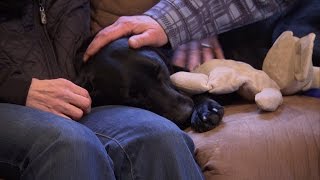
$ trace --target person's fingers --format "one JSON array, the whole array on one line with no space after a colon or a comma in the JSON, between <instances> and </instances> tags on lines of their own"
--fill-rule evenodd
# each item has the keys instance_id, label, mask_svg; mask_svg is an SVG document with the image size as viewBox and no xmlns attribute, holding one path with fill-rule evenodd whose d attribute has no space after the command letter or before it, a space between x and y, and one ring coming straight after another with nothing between
<instances>
[{"instance_id":1,"label":"person's fingers","mask_svg":"<svg viewBox=\"0 0 320 180\"><path fill-rule=\"evenodd\" d=\"M56 111L52 112L52 113L65 118L68 119L72 120L71 119L71 118L64 114ZM50 111L49 110L49 112L50 112Z\"/></svg>"},{"instance_id":2,"label":"person's fingers","mask_svg":"<svg viewBox=\"0 0 320 180\"><path fill-rule=\"evenodd\" d=\"M90 97L89 92L85 89L73 83L72 82L65 79L64 79L60 78L62 79L58 79L65 82L62 83L65 83L68 89L72 90L73 93L77 94L86 98L90 99Z\"/></svg>"},{"instance_id":3,"label":"person's fingers","mask_svg":"<svg viewBox=\"0 0 320 180\"><path fill-rule=\"evenodd\" d=\"M157 39L156 33L152 34L152 32L153 31L149 30L141 34L138 34L130 37L128 41L130 47L136 49L145 46L149 46L158 47L162 45L162 43L159 43Z\"/></svg>"},{"instance_id":4,"label":"person's fingers","mask_svg":"<svg viewBox=\"0 0 320 180\"><path fill-rule=\"evenodd\" d=\"M73 105L77 107L78 108L79 108L86 114L90 112L91 108L91 99L87 98L77 94L75 94L71 92L70 92L68 96L66 97L69 97L65 100L68 100L66 101Z\"/></svg>"},{"instance_id":5,"label":"person's fingers","mask_svg":"<svg viewBox=\"0 0 320 180\"><path fill-rule=\"evenodd\" d=\"M172 60L172 64L174 65L182 68L184 69L188 68L186 67L187 61L187 54L188 46L185 44L184 44L180 46L175 50Z\"/></svg>"},{"instance_id":6,"label":"person's fingers","mask_svg":"<svg viewBox=\"0 0 320 180\"><path fill-rule=\"evenodd\" d=\"M206 61L214 59L213 52L212 54L212 49L210 48L202 48L203 58L203 62L207 62Z\"/></svg>"},{"instance_id":7,"label":"person's fingers","mask_svg":"<svg viewBox=\"0 0 320 180\"><path fill-rule=\"evenodd\" d=\"M88 47L84 55L83 61L84 59L85 63L89 58L90 57L100 50L103 47L113 41L124 36L131 34L131 30L132 29L125 27L130 25L127 23L117 23L116 21L116 23L105 28L98 33Z\"/></svg>"},{"instance_id":8,"label":"person's fingers","mask_svg":"<svg viewBox=\"0 0 320 180\"><path fill-rule=\"evenodd\" d=\"M68 102L83 110L85 114L86 113L89 113L91 109L91 98L87 90L75 84L70 81L63 79L58 79L68 87L65 89L70 90L65 92L66 93L65 97L67 101Z\"/></svg>"},{"instance_id":9,"label":"person's fingers","mask_svg":"<svg viewBox=\"0 0 320 180\"><path fill-rule=\"evenodd\" d=\"M224 53L222 49L214 49L215 58L220 59L225 59Z\"/></svg>"},{"instance_id":10,"label":"person's fingers","mask_svg":"<svg viewBox=\"0 0 320 180\"><path fill-rule=\"evenodd\" d=\"M197 41L194 41L190 42L190 49L188 53L189 53L188 60L187 68L191 71L195 69L195 68L201 64L201 52L200 43Z\"/></svg>"},{"instance_id":11,"label":"person's fingers","mask_svg":"<svg viewBox=\"0 0 320 180\"><path fill-rule=\"evenodd\" d=\"M64 117L66 116L70 118L74 120L78 120L82 118L84 114L83 110L71 104L63 102L61 102L58 108L57 106L55 112L57 113L55 114L66 115L62 117Z\"/></svg>"},{"instance_id":12,"label":"person's fingers","mask_svg":"<svg viewBox=\"0 0 320 180\"><path fill-rule=\"evenodd\" d=\"M97 52L104 46L115 40L125 36L132 35L136 35L131 38L129 43L130 47L135 48L141 47L146 45L158 47L164 45L168 42L168 38L164 30L159 23L150 17L148 16L142 15L140 16L123 16L118 19L114 24L105 28L99 32L91 43L88 47L83 58L84 61L87 61L89 57L93 55Z\"/></svg>"},{"instance_id":13,"label":"person's fingers","mask_svg":"<svg viewBox=\"0 0 320 180\"><path fill-rule=\"evenodd\" d=\"M212 50L214 54L215 58L220 59L225 59L223 51L217 36L212 36L214 37L210 37L210 42L213 48Z\"/></svg>"},{"instance_id":14,"label":"person's fingers","mask_svg":"<svg viewBox=\"0 0 320 180\"><path fill-rule=\"evenodd\" d=\"M224 59L224 54L220 44L216 35L202 40L200 41L192 41L188 43L181 45L175 52L172 60L172 64L186 69L191 71L204 62L216 58L220 59Z\"/></svg>"},{"instance_id":15,"label":"person's fingers","mask_svg":"<svg viewBox=\"0 0 320 180\"><path fill-rule=\"evenodd\" d=\"M74 84L70 81L62 78L58 79L46 80L40 80L33 78L30 86L26 102L26 106L38 109L56 114L63 117L70 118L77 120L81 118L84 114L89 112L91 108L91 98L86 90Z\"/></svg>"},{"instance_id":16,"label":"person's fingers","mask_svg":"<svg viewBox=\"0 0 320 180\"><path fill-rule=\"evenodd\" d=\"M213 50L212 52L212 47L211 43L210 43L208 38L203 40L202 39L201 44L202 58L203 62L205 62L209 60L212 60L214 57Z\"/></svg>"}]
</instances>

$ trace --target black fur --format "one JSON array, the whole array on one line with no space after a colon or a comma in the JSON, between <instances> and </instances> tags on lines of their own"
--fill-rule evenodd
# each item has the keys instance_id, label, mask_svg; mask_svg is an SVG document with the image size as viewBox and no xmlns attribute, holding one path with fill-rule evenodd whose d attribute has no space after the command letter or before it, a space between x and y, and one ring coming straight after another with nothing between
<instances>
[{"instance_id":1,"label":"black fur","mask_svg":"<svg viewBox=\"0 0 320 180\"><path fill-rule=\"evenodd\" d=\"M93 106L108 105L113 104L133 106L149 110L167 118L171 120L181 128L184 128L190 125L197 131L203 132L211 129L216 126L220 122L223 115L223 107L211 99L207 98L201 98L195 102L189 97L181 93L174 88L170 81L170 74L166 65L164 62L165 56L155 49L149 48L143 48L139 50L135 50L128 47L127 38L123 38L114 42L100 50L95 56L90 59L88 63L82 66L79 77L76 81L80 86L84 87L89 91L93 101ZM196 116L191 114L198 114Z\"/></svg>"}]
</instances>

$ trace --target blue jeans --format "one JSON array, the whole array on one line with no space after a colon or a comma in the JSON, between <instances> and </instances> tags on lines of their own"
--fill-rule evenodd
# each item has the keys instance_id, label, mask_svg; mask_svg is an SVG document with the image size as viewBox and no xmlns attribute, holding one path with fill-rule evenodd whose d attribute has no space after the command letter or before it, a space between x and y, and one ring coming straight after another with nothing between
<instances>
[{"instance_id":1,"label":"blue jeans","mask_svg":"<svg viewBox=\"0 0 320 180\"><path fill-rule=\"evenodd\" d=\"M94 108L92 112L79 122L72 121L49 113L40 111L23 106L7 104L0 104L0 167L12 167L17 168L21 179L44 180L48 179L59 180L89 180L102 179L106 180L119 179L143 179L150 180L155 179L174 180L203 179L202 173L193 157L194 145L190 137L168 120L148 111L131 107L113 106Z\"/></svg>"}]
</instances>

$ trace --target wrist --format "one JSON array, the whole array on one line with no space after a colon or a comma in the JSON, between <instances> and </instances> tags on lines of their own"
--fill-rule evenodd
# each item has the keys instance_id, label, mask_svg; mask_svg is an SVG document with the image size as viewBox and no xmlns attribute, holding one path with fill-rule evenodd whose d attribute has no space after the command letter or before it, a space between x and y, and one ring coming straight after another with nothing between
<instances>
[{"instance_id":1,"label":"wrist","mask_svg":"<svg viewBox=\"0 0 320 180\"><path fill-rule=\"evenodd\" d=\"M189 34L185 34L181 37L181 27L176 25L179 23L177 22L181 22L181 19L176 16L168 16L171 14L181 14L178 9L180 8L176 7L175 7L173 3L170 3L166 1L161 1L143 14L146 15L150 17L156 21L162 28L166 35L167 42L169 42L172 47L175 48L189 40Z\"/></svg>"}]
</instances>

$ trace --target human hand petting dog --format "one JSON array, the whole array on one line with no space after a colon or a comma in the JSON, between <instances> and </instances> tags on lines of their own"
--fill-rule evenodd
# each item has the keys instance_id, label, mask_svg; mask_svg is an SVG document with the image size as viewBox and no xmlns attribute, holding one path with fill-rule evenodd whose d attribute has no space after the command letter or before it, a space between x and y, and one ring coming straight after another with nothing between
<instances>
[{"instance_id":1,"label":"human hand petting dog","mask_svg":"<svg viewBox=\"0 0 320 180\"><path fill-rule=\"evenodd\" d=\"M40 80L33 78L31 83L26 102L26 106L53 113L55 114L69 119L78 120L86 114L90 112L91 108L91 99L89 95L88 91L80 87L65 79L59 78L61 79L45 80Z\"/></svg>"},{"instance_id":2,"label":"human hand petting dog","mask_svg":"<svg viewBox=\"0 0 320 180\"><path fill-rule=\"evenodd\" d=\"M129 35L133 35L129 38L128 43L131 48L139 48L144 46L148 46L159 47L164 45L168 42L168 38L165 32L158 22L148 16L142 15L138 16L123 16L121 17L111 25L101 30L95 37L88 47L83 58L85 62L93 55L97 53L100 49L111 42L120 38ZM199 41L194 41L180 46L175 52L173 59L173 64L188 70L192 70L199 65L208 60L215 58L224 59L223 52L217 37L213 36Z\"/></svg>"},{"instance_id":3,"label":"human hand petting dog","mask_svg":"<svg viewBox=\"0 0 320 180\"><path fill-rule=\"evenodd\" d=\"M131 48L139 48L144 46L148 46L159 47L164 45L168 42L168 38L165 32L158 22L148 16L142 15L138 16L123 16L121 17L111 25L101 30L95 37L88 47L83 58L85 62L93 55L99 51L103 47L111 42L124 36L133 35L129 38L128 43Z\"/></svg>"},{"instance_id":4,"label":"human hand petting dog","mask_svg":"<svg viewBox=\"0 0 320 180\"><path fill-rule=\"evenodd\" d=\"M218 59L224 59L225 57L217 36L213 36L202 40L195 40L187 43L180 46L175 50L174 55L172 60L172 64L187 70L192 71L198 66L209 60L211 60L215 58Z\"/></svg>"}]
</instances>

